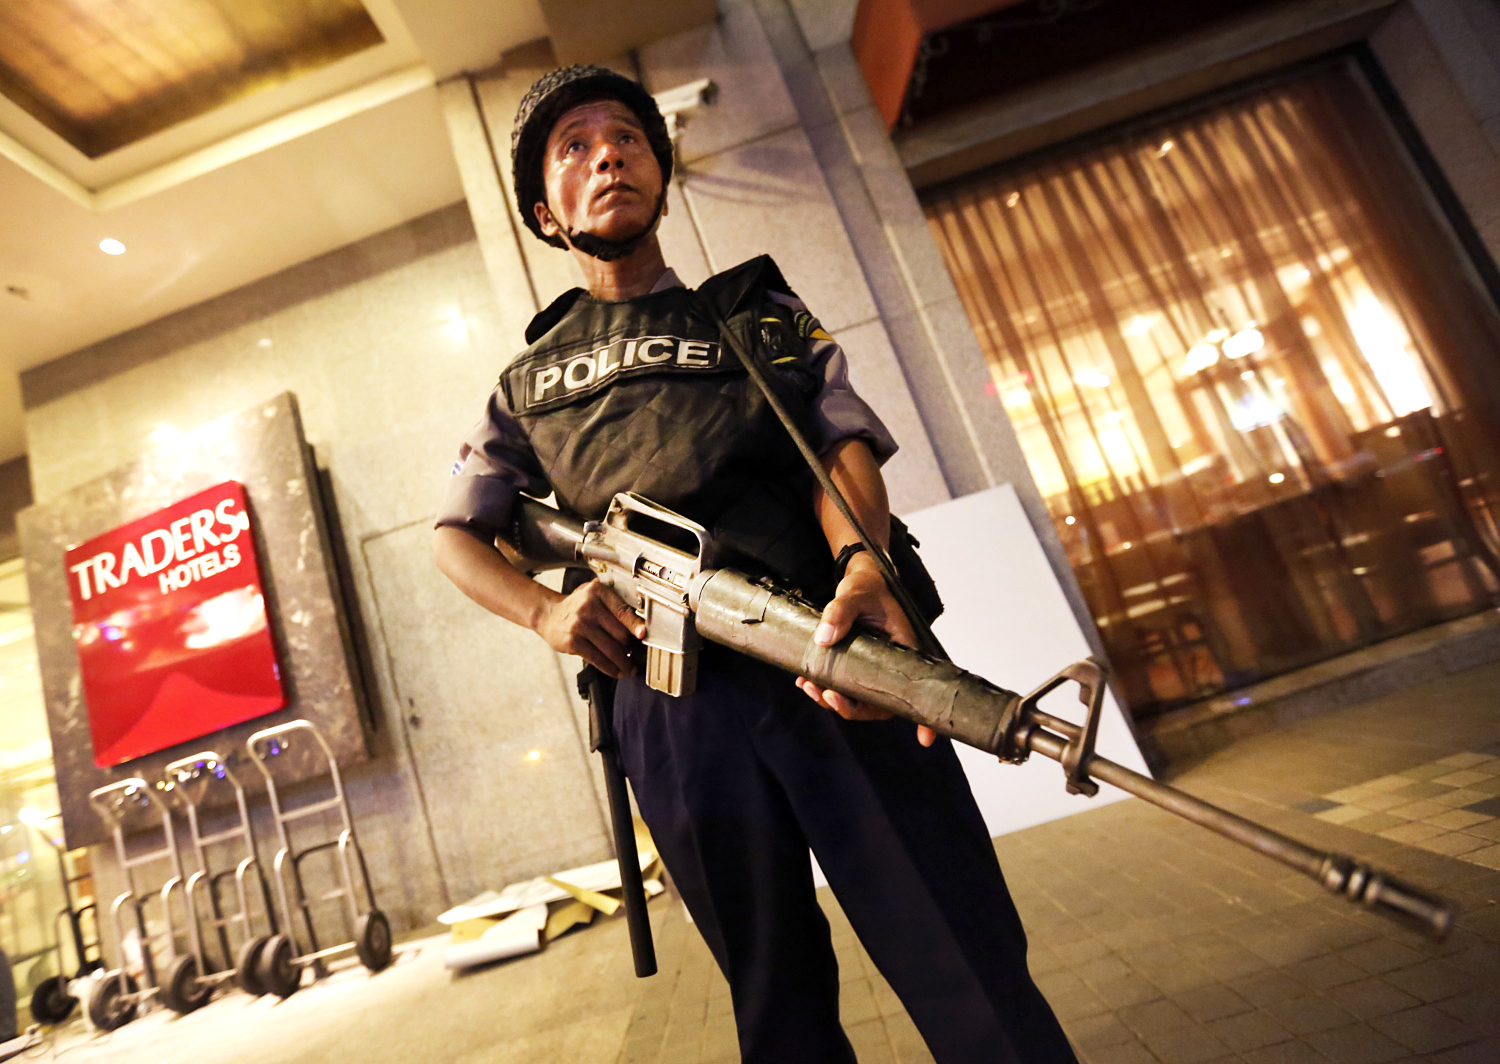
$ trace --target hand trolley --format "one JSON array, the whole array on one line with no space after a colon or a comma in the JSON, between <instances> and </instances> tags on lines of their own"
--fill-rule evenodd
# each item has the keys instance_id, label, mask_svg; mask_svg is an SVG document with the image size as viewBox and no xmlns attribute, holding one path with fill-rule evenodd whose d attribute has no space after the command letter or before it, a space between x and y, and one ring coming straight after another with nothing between
<instances>
[{"instance_id":1,"label":"hand trolley","mask_svg":"<svg viewBox=\"0 0 1500 1064\"><path fill-rule=\"evenodd\" d=\"M229 765L214 751L203 751L170 763L165 769L169 792L177 794L186 808L198 869L187 878L185 891L190 917L189 935L193 951L175 958L163 986L163 1000L188 1005L206 1000L215 987L232 979L254 997L264 992L255 973L258 955L278 928L270 893L260 866L244 787ZM217 780L226 780L234 789L239 819L237 825L206 835L201 832L198 811L202 802ZM208 847L222 843L234 845L244 854L234 866L214 870ZM211 928L223 961L222 967L211 966L204 949L204 928ZM270 933L257 935L249 902L256 896ZM232 877L235 907L226 913L224 886ZM229 927L238 926L241 940L237 953L231 949ZM207 905L200 909L200 897Z\"/></svg>"},{"instance_id":2,"label":"hand trolley","mask_svg":"<svg viewBox=\"0 0 1500 1064\"><path fill-rule=\"evenodd\" d=\"M364 856L358 843L341 776L330 747L311 722L300 719L254 733L247 741L248 752L267 781L267 791L280 843L274 862L275 880L286 930L273 936L260 953L257 973L264 989L285 999L298 989L302 968L311 967L317 977L325 973L324 959L352 948L361 963L372 972L380 971L391 962L392 944L388 920L375 906ZM329 767L334 797L308 803L292 810L283 810L269 761L287 748L290 735L307 732L321 748ZM344 825L337 838L294 850L287 827L292 820L337 809ZM310 915L313 903L341 900L352 940L333 946L320 948ZM340 885L312 899L306 896L300 864L309 854L335 849ZM354 870L356 863L368 907L360 913L356 896ZM307 947L304 951L297 937L299 918Z\"/></svg>"},{"instance_id":3,"label":"hand trolley","mask_svg":"<svg viewBox=\"0 0 1500 1064\"><path fill-rule=\"evenodd\" d=\"M124 965L96 981L87 1006L90 1019L101 1030L114 1030L133 1019L141 1005L147 1005L160 992L151 945L153 936L162 938L170 955L176 957L176 930L171 899L174 891L184 891L184 878L170 810L153 786L139 778L129 778L90 792L90 804L111 828L120 865L126 877L127 889L115 898L110 909L110 922L124 961L125 937L119 910L128 904L134 912L136 929L139 935L146 988L141 989ZM163 860L168 861L172 875L160 889L165 930L158 936L148 934L144 912L149 897L140 897L135 886L135 869L142 865ZM124 822L133 807L149 807L160 813L163 847L130 858L125 842ZM163 1003L176 1008L172 1001L164 998Z\"/></svg>"},{"instance_id":4,"label":"hand trolley","mask_svg":"<svg viewBox=\"0 0 1500 1064\"><path fill-rule=\"evenodd\" d=\"M80 904L75 892L80 882L93 879L91 874L70 874L66 849L62 840L56 839L41 825L55 816L43 818L32 826L33 834L40 838L54 851L59 867L65 904L54 916L54 930L57 931L59 967L63 966L63 936L60 932L61 923L66 917L78 963L73 979L81 979L104 966L97 931L97 908L93 900ZM54 1025L65 1021L79 1001L69 986L69 976L59 974L43 980L36 986L31 999L32 1018L38 1023ZM95 914L95 935L91 942L83 934L83 918L86 913Z\"/></svg>"}]
</instances>

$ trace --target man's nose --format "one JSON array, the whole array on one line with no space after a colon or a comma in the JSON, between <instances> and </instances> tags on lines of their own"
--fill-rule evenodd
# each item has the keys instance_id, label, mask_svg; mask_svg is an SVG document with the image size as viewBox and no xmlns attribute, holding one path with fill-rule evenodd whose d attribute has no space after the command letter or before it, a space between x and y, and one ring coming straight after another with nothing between
<instances>
[{"instance_id":1,"label":"man's nose","mask_svg":"<svg viewBox=\"0 0 1500 1064\"><path fill-rule=\"evenodd\" d=\"M617 147L611 144L604 144L596 154L595 168L597 172L603 173L613 169L618 169L623 163L623 158Z\"/></svg>"}]
</instances>

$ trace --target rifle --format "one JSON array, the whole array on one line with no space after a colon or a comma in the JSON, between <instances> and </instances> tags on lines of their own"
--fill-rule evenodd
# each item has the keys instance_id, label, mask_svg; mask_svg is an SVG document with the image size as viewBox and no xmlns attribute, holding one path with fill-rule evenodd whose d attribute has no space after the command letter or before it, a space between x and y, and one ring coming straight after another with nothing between
<instances>
[{"instance_id":1,"label":"rifle","mask_svg":"<svg viewBox=\"0 0 1500 1064\"><path fill-rule=\"evenodd\" d=\"M813 642L821 613L789 591L716 565L712 541L704 527L632 493L617 494L604 520L582 522L533 499L518 498L508 535L496 543L513 566L531 574L558 567L588 567L646 622L647 684L670 695L691 693L702 639L711 640L1018 765L1035 752L1061 763L1068 792L1094 796L1103 781L1272 858L1319 882L1329 891L1439 939L1450 931L1455 915L1448 902L1345 855L1318 850L1097 755L1094 750L1106 681L1106 666L1094 658L1072 664L1027 695L1005 690L952 664L856 630L830 648ZM1071 681L1088 711L1080 725L1040 709L1039 699Z\"/></svg>"}]
</instances>

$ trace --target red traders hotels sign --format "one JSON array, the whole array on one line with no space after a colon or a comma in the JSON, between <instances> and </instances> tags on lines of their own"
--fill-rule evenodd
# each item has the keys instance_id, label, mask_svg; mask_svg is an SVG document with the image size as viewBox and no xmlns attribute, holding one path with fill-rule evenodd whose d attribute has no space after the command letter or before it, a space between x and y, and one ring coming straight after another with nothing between
<instances>
[{"instance_id":1,"label":"red traders hotels sign","mask_svg":"<svg viewBox=\"0 0 1500 1064\"><path fill-rule=\"evenodd\" d=\"M271 637L243 485L227 481L71 549L66 554L76 644L97 766L112 766L279 709L285 702Z\"/></svg>"}]
</instances>

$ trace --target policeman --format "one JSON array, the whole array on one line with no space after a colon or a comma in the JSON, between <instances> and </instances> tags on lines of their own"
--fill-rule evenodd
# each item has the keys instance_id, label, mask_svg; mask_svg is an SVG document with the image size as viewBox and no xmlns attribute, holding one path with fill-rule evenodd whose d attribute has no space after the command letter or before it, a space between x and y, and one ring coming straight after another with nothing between
<instances>
[{"instance_id":1,"label":"policeman","mask_svg":"<svg viewBox=\"0 0 1500 1064\"><path fill-rule=\"evenodd\" d=\"M858 622L910 646L914 632L852 529L817 487L782 426L712 323L717 316L761 362L862 523L883 547L890 517L879 466L896 448L886 429L848 385L844 356L764 256L717 275L692 292L666 267L656 235L673 167L672 145L655 102L638 83L598 67L574 66L546 75L523 98L512 135L513 183L525 223L538 238L571 252L588 281L539 313L526 332L529 347L508 366L461 453L437 522L435 557L439 568L471 599L616 679L615 734L637 802L685 904L731 986L742 1060L770 1064L855 1062L839 1021L837 964L810 875L809 846L862 941L940 1062L1074 1062L1067 1039L1026 970L1026 939L962 769L948 741L718 646L702 651L696 692L676 699L646 687L634 662L644 624L610 590L592 581L562 595L512 569L493 545L519 493L547 496L584 519L599 519L616 491L635 491L708 527L733 567L772 577L826 604L816 640L831 645Z\"/></svg>"}]
</instances>

